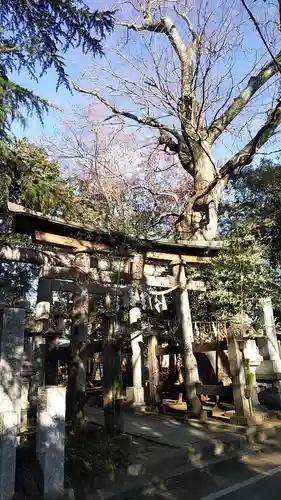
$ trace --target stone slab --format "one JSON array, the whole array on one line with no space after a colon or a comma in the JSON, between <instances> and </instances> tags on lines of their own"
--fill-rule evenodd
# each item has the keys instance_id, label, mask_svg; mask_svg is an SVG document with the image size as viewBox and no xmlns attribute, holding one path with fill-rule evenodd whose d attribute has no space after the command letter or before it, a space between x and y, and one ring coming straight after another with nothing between
<instances>
[{"instance_id":1,"label":"stone slab","mask_svg":"<svg viewBox=\"0 0 281 500\"><path fill-rule=\"evenodd\" d=\"M44 494L54 494L63 490L64 484L65 424L66 389L64 387L52 386L48 386L39 388L38 417L37 444L37 455L43 471L44 479Z\"/></svg>"}]
</instances>

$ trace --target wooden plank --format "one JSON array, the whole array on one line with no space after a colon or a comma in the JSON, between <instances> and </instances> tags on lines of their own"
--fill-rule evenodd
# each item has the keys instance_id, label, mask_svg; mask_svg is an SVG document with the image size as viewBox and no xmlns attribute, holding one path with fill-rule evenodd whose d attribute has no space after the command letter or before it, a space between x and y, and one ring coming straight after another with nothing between
<instances>
[{"instance_id":1,"label":"wooden plank","mask_svg":"<svg viewBox=\"0 0 281 500\"><path fill-rule=\"evenodd\" d=\"M224 397L229 397L232 393L232 386L214 385L205 385L201 384L196 386L196 391L197 395L207 395L211 396L218 395L223 398ZM178 384L180 385L174 385L172 390L176 393L182 393L183 391L183 384Z\"/></svg>"},{"instance_id":2,"label":"wooden plank","mask_svg":"<svg viewBox=\"0 0 281 500\"><path fill-rule=\"evenodd\" d=\"M97 284L102 285L111 284L120 286L126 284L130 284L131 280L129 274L125 272L120 274L114 271L105 271L97 269L90 269L89 278L93 283L90 284L91 290L89 289L90 293L96 294L99 293L95 287ZM75 267L66 268L47 266L43 266L42 271L42 276L62 280L69 280L78 281L80 272ZM160 288L171 288L175 286L176 282L174 277L170 275L166 276L145 276L141 282L141 283L151 287ZM205 291L206 288L204 282L200 281L192 280L187 285L188 290L199 291ZM59 286L63 287L66 292L68 285L60 285L56 282L55 286ZM59 287L58 291L62 291ZM102 289L100 293L103 293ZM56 288L52 289L56 290Z\"/></svg>"},{"instance_id":3,"label":"wooden plank","mask_svg":"<svg viewBox=\"0 0 281 500\"><path fill-rule=\"evenodd\" d=\"M218 343L214 342L210 342L202 344L193 344L193 352L197 353L201 353L218 350L221 351L227 350L227 342L225 341L219 341ZM162 355L161 356L169 354L176 354L180 353L180 346L167 346L165 347L157 346L156 351L156 355L158 356Z\"/></svg>"},{"instance_id":4,"label":"wooden plank","mask_svg":"<svg viewBox=\"0 0 281 500\"><path fill-rule=\"evenodd\" d=\"M131 278L129 274L125 272L120 274L116 271L105 271L97 269L91 269L90 273L88 274L89 280L98 284L122 285L131 283ZM67 280L71 280L75 281L79 280L80 273L75 267L65 268L50 266L44 266L42 270L43 276L52 279ZM175 286L175 281L173 276L147 276L140 282L152 287L167 288ZM98 293L94 291L89 293Z\"/></svg>"},{"instance_id":5,"label":"wooden plank","mask_svg":"<svg viewBox=\"0 0 281 500\"><path fill-rule=\"evenodd\" d=\"M160 400L158 389L160 378L159 368L158 361L156 354L157 340L157 335L151 335L148 339L148 363L149 381L149 385L150 403L155 404L159 404Z\"/></svg>"},{"instance_id":6,"label":"wooden plank","mask_svg":"<svg viewBox=\"0 0 281 500\"><path fill-rule=\"evenodd\" d=\"M103 251L112 251L112 246L105 244L63 236L58 235L45 232L35 231L34 241L39 243L52 244L58 246L72 248L76 251L86 252ZM184 254L167 253L157 252L150 252L145 252L146 259L152 259L172 261L179 258L183 263L198 264L206 264L211 263L212 258L205 256L199 256ZM132 250L125 252L129 255L133 255L136 253Z\"/></svg>"},{"instance_id":7,"label":"wooden plank","mask_svg":"<svg viewBox=\"0 0 281 500\"><path fill-rule=\"evenodd\" d=\"M175 286L176 284L175 280L173 276L145 276L141 282L141 284L144 283L148 286L152 287L167 288L171 288Z\"/></svg>"},{"instance_id":8,"label":"wooden plank","mask_svg":"<svg viewBox=\"0 0 281 500\"><path fill-rule=\"evenodd\" d=\"M147 252L146 254L146 258L151 259L163 260L171 261L180 260L184 263L197 264L210 264L213 260L209 257L205 256L201 256L176 254L157 252Z\"/></svg>"},{"instance_id":9,"label":"wooden plank","mask_svg":"<svg viewBox=\"0 0 281 500\"><path fill-rule=\"evenodd\" d=\"M119 273L115 271L105 271L97 269L91 269L87 276L89 282L93 282L97 283L101 285L112 284L117 284L121 285L130 282L130 277L128 273ZM71 280L76 281L85 280L85 273L81 272L75 267L66 268L50 266L44 266L42 269L42 276L52 279Z\"/></svg>"},{"instance_id":10,"label":"wooden plank","mask_svg":"<svg viewBox=\"0 0 281 500\"><path fill-rule=\"evenodd\" d=\"M83 240L78 239L49 233L45 232L35 231L34 241L39 243L52 244L59 246L71 248L76 249L74 250L84 252L103 251L108 251L113 249L105 244Z\"/></svg>"},{"instance_id":11,"label":"wooden plank","mask_svg":"<svg viewBox=\"0 0 281 500\"><path fill-rule=\"evenodd\" d=\"M206 395L206 394L210 396L221 395L223 386L221 385L207 385L201 384L196 387L196 391L198 395Z\"/></svg>"},{"instance_id":12,"label":"wooden plank","mask_svg":"<svg viewBox=\"0 0 281 500\"><path fill-rule=\"evenodd\" d=\"M0 262L5 261L23 262L38 265L46 265L61 266L70 267L74 259L74 255L68 253L55 251L39 250L32 248L21 247L4 245L0 245Z\"/></svg>"},{"instance_id":13,"label":"wooden plank","mask_svg":"<svg viewBox=\"0 0 281 500\"><path fill-rule=\"evenodd\" d=\"M87 285L89 293L95 295L107 295L105 294L121 295L124 291L125 285L116 285L116 287L112 286L107 286L97 283L92 282ZM62 292L77 293L81 292L81 287L76 282L59 279L52 279L52 290L58 292Z\"/></svg>"}]
</instances>

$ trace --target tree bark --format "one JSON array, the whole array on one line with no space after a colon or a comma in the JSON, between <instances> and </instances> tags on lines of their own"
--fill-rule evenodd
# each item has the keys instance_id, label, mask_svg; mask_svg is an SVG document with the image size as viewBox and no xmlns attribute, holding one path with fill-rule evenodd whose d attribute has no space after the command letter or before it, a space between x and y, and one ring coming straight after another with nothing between
<instances>
[{"instance_id":1,"label":"tree bark","mask_svg":"<svg viewBox=\"0 0 281 500\"><path fill-rule=\"evenodd\" d=\"M219 204L222 192L228 179L221 181L207 194L196 202L192 207L187 209L180 218L177 224L177 235L180 240L209 241L216 237L218 224L218 212ZM198 193L204 189L216 178L217 174L215 163L212 158L211 147L209 144L203 144L198 153L194 155L195 166L194 183L194 193Z\"/></svg>"}]
</instances>

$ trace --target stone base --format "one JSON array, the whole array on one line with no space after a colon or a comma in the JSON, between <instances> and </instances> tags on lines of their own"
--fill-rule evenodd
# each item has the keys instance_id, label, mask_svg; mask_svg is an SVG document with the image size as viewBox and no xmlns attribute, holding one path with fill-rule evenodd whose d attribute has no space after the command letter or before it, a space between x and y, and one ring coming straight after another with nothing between
<instances>
[{"instance_id":1,"label":"stone base","mask_svg":"<svg viewBox=\"0 0 281 500\"><path fill-rule=\"evenodd\" d=\"M281 410L281 383L279 382L273 382L273 383L270 388L264 389L266 390L262 390L258 393L258 397L260 404L265 406L266 408L274 410Z\"/></svg>"},{"instance_id":2,"label":"stone base","mask_svg":"<svg viewBox=\"0 0 281 500\"><path fill-rule=\"evenodd\" d=\"M230 418L230 423L234 425L247 426L258 425L256 424L260 423L260 419L255 417L254 415L249 417L239 416L238 416L234 414Z\"/></svg>"},{"instance_id":3,"label":"stone base","mask_svg":"<svg viewBox=\"0 0 281 500\"><path fill-rule=\"evenodd\" d=\"M144 389L142 388L128 387L126 389L126 395L127 403L131 404L132 406L136 408L140 408L145 407L144 394Z\"/></svg>"},{"instance_id":4,"label":"stone base","mask_svg":"<svg viewBox=\"0 0 281 500\"><path fill-rule=\"evenodd\" d=\"M74 490L71 488L67 489L64 489L60 491L46 494L43 497L44 500L75 500L75 497Z\"/></svg>"},{"instance_id":5,"label":"stone base","mask_svg":"<svg viewBox=\"0 0 281 500\"><path fill-rule=\"evenodd\" d=\"M278 360L265 360L257 367L256 372L256 380L258 381L273 380L281 380L281 359L276 359Z\"/></svg>"}]
</instances>

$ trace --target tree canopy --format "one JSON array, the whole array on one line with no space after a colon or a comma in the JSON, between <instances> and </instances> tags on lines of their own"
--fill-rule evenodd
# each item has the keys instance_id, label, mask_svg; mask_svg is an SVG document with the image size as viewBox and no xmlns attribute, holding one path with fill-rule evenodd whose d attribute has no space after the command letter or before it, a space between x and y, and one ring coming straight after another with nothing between
<instances>
[{"instance_id":1,"label":"tree canopy","mask_svg":"<svg viewBox=\"0 0 281 500\"><path fill-rule=\"evenodd\" d=\"M280 253L281 249L280 228L281 207L280 203L281 189L281 171L280 164L267 159L262 159L258 165L252 165L238 175L232 176L229 188L225 195L220 211L220 238L228 244L202 273L208 285L207 293L201 294L192 305L194 316L203 320L221 318L228 319L237 313L245 313L253 317L257 314L259 298L270 295L273 301L276 311L280 310L281 301L280 288Z\"/></svg>"},{"instance_id":2,"label":"tree canopy","mask_svg":"<svg viewBox=\"0 0 281 500\"><path fill-rule=\"evenodd\" d=\"M122 45L116 48L114 64L108 66L106 61L101 63L93 75L93 84L80 82L75 87L78 92L91 96L107 110L109 117L134 127L148 130L151 135L155 134L155 146L161 148L187 173L193 184L193 195L186 197L184 206L179 217L175 221L181 239L210 240L217 236L218 209L222 193L232 173L251 163L256 153L269 142L274 140L281 123L281 107L279 87L279 72L281 62L280 39L268 8L252 4L253 15L259 19L259 32L242 4L206 0L195 5L183 0L145 0L141 2L128 1L120 2L117 24ZM260 33L265 31L269 51L261 41ZM249 32L255 41L249 45Z\"/></svg>"},{"instance_id":3,"label":"tree canopy","mask_svg":"<svg viewBox=\"0 0 281 500\"><path fill-rule=\"evenodd\" d=\"M251 232L260 240L267 244L270 250L269 257L273 265L280 265L281 260L281 166L279 162L274 162L269 159L262 159L258 166L250 166L238 175L234 175L231 180L227 196L221 208L221 234L228 234L229 229L234 223L246 226L251 228Z\"/></svg>"},{"instance_id":4,"label":"tree canopy","mask_svg":"<svg viewBox=\"0 0 281 500\"><path fill-rule=\"evenodd\" d=\"M53 67L57 75L57 87L64 85L70 90L70 85L64 59L64 55L71 47L80 48L84 54L90 52L95 55L103 53L102 44L106 34L113 29L113 11L91 11L87 5L81 0L31 0L27 2L20 0L1 0L0 7L0 139L8 135L10 131L11 123L16 119L24 122L24 115L23 108L27 113L36 112L42 120L42 114L48 107L47 101L30 90L19 85L14 79L14 75L23 69L28 72L29 78L37 80Z\"/></svg>"}]
</instances>

